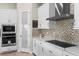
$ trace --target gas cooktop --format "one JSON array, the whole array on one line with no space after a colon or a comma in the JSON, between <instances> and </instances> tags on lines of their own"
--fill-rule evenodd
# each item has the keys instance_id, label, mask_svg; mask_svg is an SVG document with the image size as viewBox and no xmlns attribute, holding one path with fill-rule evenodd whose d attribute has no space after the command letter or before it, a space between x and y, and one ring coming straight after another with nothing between
<instances>
[{"instance_id":1,"label":"gas cooktop","mask_svg":"<svg viewBox=\"0 0 79 59\"><path fill-rule=\"evenodd\" d=\"M65 48L69 47L76 46L76 45L65 42L63 42L56 40L52 40L48 41L45 41L50 43L53 44L54 44L61 47Z\"/></svg>"}]
</instances>

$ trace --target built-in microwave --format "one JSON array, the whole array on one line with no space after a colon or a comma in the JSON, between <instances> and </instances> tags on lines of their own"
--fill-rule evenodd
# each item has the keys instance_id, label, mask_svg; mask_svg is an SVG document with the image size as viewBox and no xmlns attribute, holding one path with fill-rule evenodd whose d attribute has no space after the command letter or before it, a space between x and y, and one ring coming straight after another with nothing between
<instances>
[{"instance_id":1,"label":"built-in microwave","mask_svg":"<svg viewBox=\"0 0 79 59\"><path fill-rule=\"evenodd\" d=\"M2 25L2 32L15 32L15 25Z\"/></svg>"}]
</instances>

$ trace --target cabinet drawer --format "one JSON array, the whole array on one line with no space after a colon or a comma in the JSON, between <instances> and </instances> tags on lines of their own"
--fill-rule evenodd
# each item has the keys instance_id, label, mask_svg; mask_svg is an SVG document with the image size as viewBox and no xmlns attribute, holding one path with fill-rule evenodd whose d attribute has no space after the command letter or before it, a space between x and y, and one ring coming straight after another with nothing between
<instances>
[{"instance_id":1,"label":"cabinet drawer","mask_svg":"<svg viewBox=\"0 0 79 59\"><path fill-rule=\"evenodd\" d=\"M74 56L74 55L68 52L64 51L63 54L63 56Z\"/></svg>"},{"instance_id":2,"label":"cabinet drawer","mask_svg":"<svg viewBox=\"0 0 79 59\"><path fill-rule=\"evenodd\" d=\"M49 56L54 56L56 55L52 52L54 51L48 50Z\"/></svg>"},{"instance_id":3,"label":"cabinet drawer","mask_svg":"<svg viewBox=\"0 0 79 59\"><path fill-rule=\"evenodd\" d=\"M57 56L62 56L62 54L63 50L59 48L58 49L55 45L45 44L43 45L45 49L49 50L49 53L51 50L53 54Z\"/></svg>"},{"instance_id":4,"label":"cabinet drawer","mask_svg":"<svg viewBox=\"0 0 79 59\"><path fill-rule=\"evenodd\" d=\"M53 49L56 49L52 52L57 56L62 56L62 52L64 52L60 49L56 48Z\"/></svg>"},{"instance_id":5,"label":"cabinet drawer","mask_svg":"<svg viewBox=\"0 0 79 59\"><path fill-rule=\"evenodd\" d=\"M55 54L53 53L54 52L48 49L44 48L43 49L44 56L55 56Z\"/></svg>"}]
</instances>

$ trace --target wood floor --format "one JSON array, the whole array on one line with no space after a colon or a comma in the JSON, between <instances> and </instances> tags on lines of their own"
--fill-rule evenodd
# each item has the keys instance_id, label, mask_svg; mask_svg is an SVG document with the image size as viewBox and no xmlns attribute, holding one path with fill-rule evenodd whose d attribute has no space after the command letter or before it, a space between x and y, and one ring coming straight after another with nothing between
<instances>
[{"instance_id":1,"label":"wood floor","mask_svg":"<svg viewBox=\"0 0 79 59\"><path fill-rule=\"evenodd\" d=\"M33 56L33 54L28 52L18 52L14 51L16 52L11 52L1 53L0 56Z\"/></svg>"}]
</instances>

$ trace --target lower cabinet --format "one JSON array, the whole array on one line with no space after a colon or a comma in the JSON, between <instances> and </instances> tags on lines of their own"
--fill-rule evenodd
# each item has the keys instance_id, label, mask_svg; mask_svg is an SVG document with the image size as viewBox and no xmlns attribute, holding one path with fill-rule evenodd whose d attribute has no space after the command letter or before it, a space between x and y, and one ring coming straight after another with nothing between
<instances>
[{"instance_id":1,"label":"lower cabinet","mask_svg":"<svg viewBox=\"0 0 79 59\"><path fill-rule=\"evenodd\" d=\"M39 56L43 56L43 50L42 43L40 41L36 41L36 47L37 55Z\"/></svg>"},{"instance_id":2,"label":"lower cabinet","mask_svg":"<svg viewBox=\"0 0 79 59\"><path fill-rule=\"evenodd\" d=\"M38 53L38 56L43 56L43 47L39 45L38 46L38 51L37 49Z\"/></svg>"},{"instance_id":3,"label":"lower cabinet","mask_svg":"<svg viewBox=\"0 0 79 59\"><path fill-rule=\"evenodd\" d=\"M35 53L37 53L36 48L36 40L33 40L33 53L37 54Z\"/></svg>"},{"instance_id":4,"label":"lower cabinet","mask_svg":"<svg viewBox=\"0 0 79 59\"><path fill-rule=\"evenodd\" d=\"M44 48L43 49L44 56L55 56L55 55L52 50L51 50Z\"/></svg>"},{"instance_id":5,"label":"lower cabinet","mask_svg":"<svg viewBox=\"0 0 79 59\"><path fill-rule=\"evenodd\" d=\"M44 45L43 50L44 56L62 56L62 52L63 50L54 46L50 44L43 43Z\"/></svg>"},{"instance_id":6,"label":"lower cabinet","mask_svg":"<svg viewBox=\"0 0 79 59\"><path fill-rule=\"evenodd\" d=\"M33 52L38 56L61 56L62 54L62 50L56 48L51 46L50 44L46 44L46 43L38 40L34 40L33 43Z\"/></svg>"},{"instance_id":7,"label":"lower cabinet","mask_svg":"<svg viewBox=\"0 0 79 59\"><path fill-rule=\"evenodd\" d=\"M68 52L64 51L63 52L63 56L74 56L74 55Z\"/></svg>"},{"instance_id":8,"label":"lower cabinet","mask_svg":"<svg viewBox=\"0 0 79 59\"><path fill-rule=\"evenodd\" d=\"M33 53L34 53L38 56L43 56L43 50L42 43L41 42L37 40L33 40Z\"/></svg>"},{"instance_id":9,"label":"lower cabinet","mask_svg":"<svg viewBox=\"0 0 79 59\"><path fill-rule=\"evenodd\" d=\"M56 56L62 56L63 50L55 47L51 49L54 49L53 52Z\"/></svg>"},{"instance_id":10,"label":"lower cabinet","mask_svg":"<svg viewBox=\"0 0 79 59\"><path fill-rule=\"evenodd\" d=\"M74 55L70 53L65 51L61 48L60 50L60 48L53 45L49 44L46 42L45 42L38 40L33 40L33 53L34 53L38 56L74 56Z\"/></svg>"}]
</instances>

